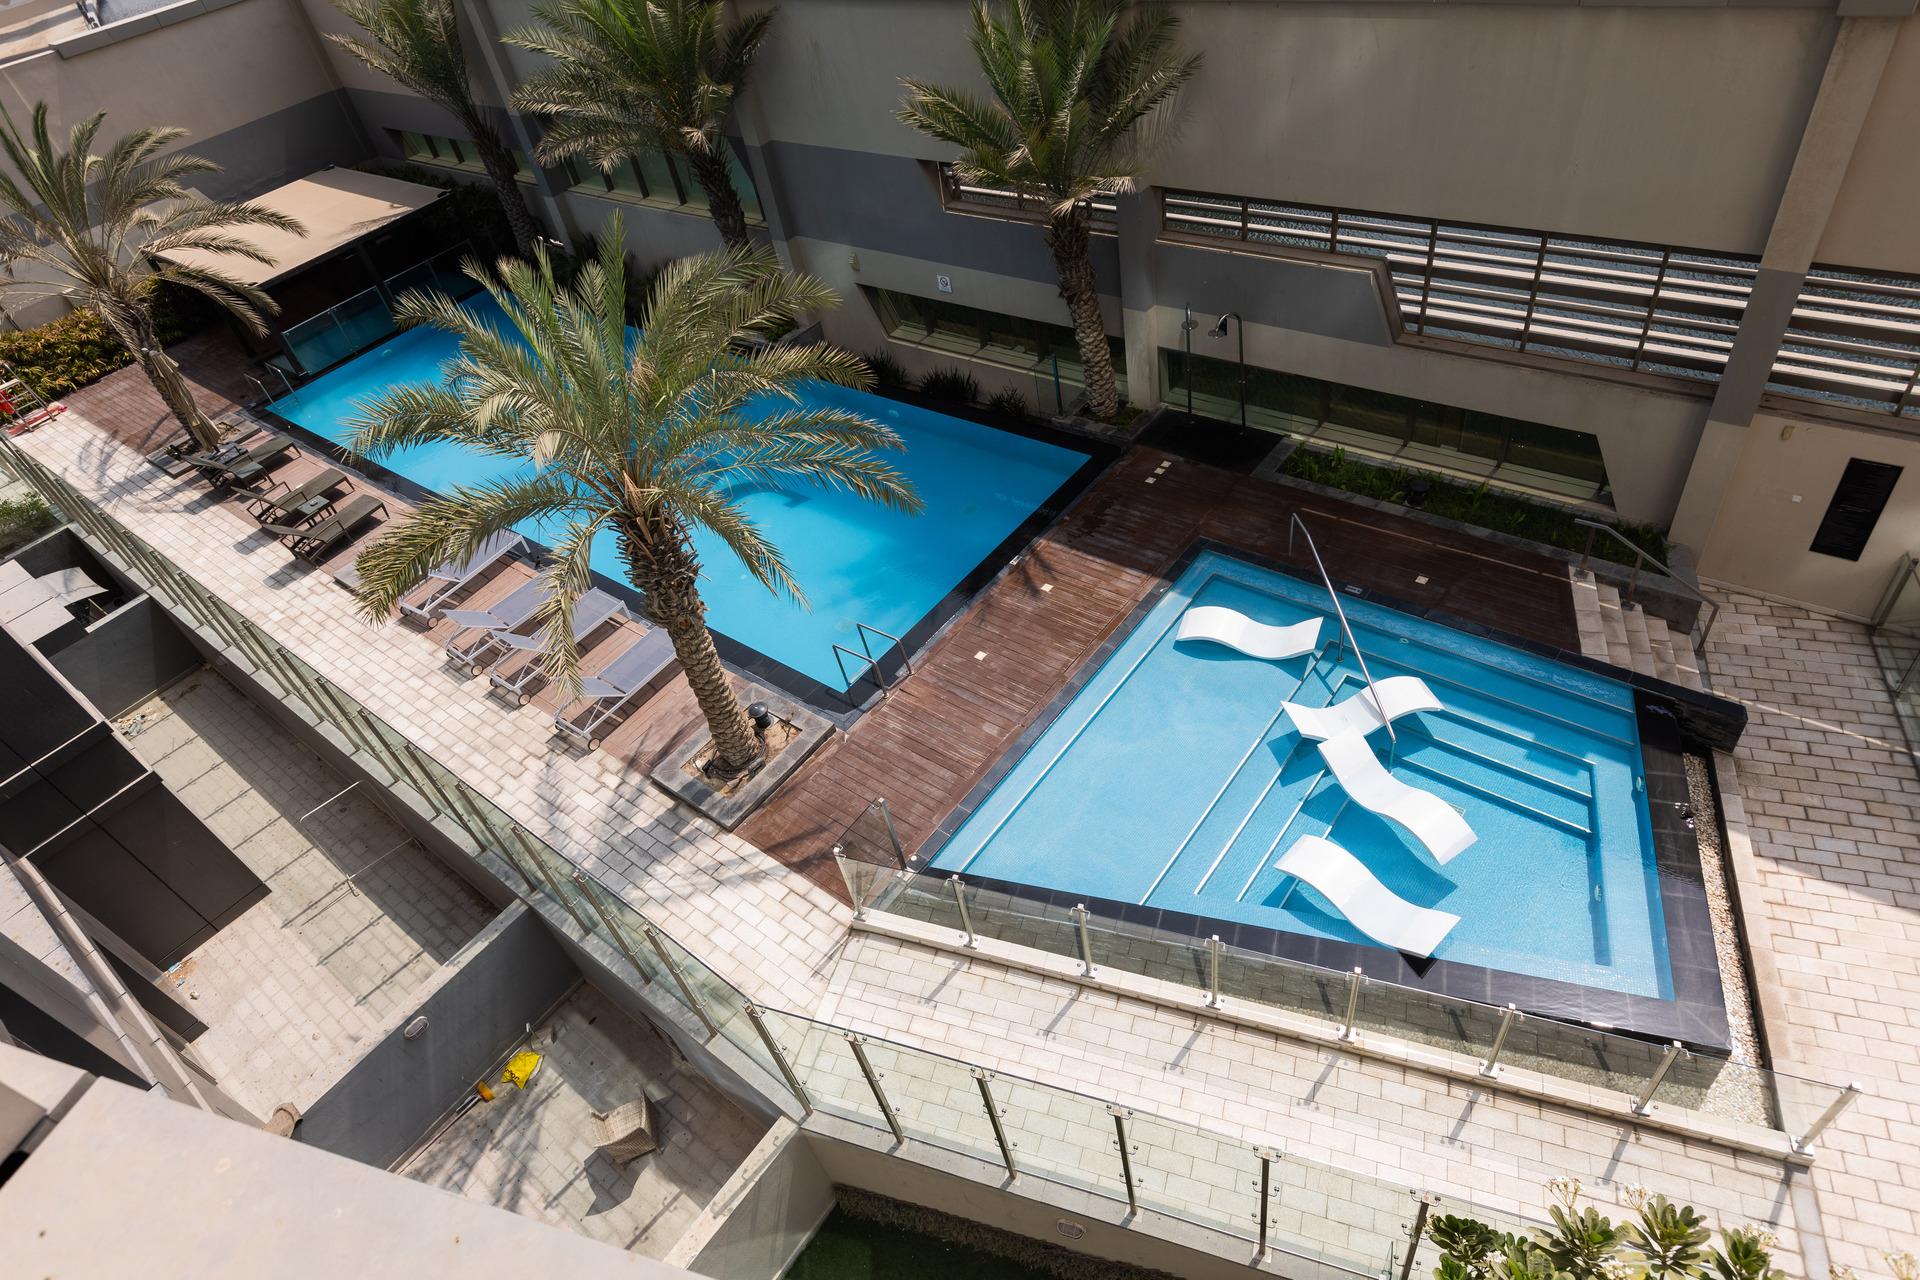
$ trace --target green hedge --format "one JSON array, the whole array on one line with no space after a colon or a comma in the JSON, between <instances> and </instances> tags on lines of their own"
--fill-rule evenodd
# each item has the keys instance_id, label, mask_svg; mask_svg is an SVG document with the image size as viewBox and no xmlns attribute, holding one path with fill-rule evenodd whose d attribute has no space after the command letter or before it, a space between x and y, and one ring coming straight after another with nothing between
<instances>
[{"instance_id":1,"label":"green hedge","mask_svg":"<svg viewBox=\"0 0 1920 1280\"><path fill-rule=\"evenodd\" d=\"M1303 447L1294 449L1282 466L1282 474L1375 499L1405 504L1411 483L1417 479L1428 482L1428 493L1420 510L1467 524L1577 552L1585 550L1589 531L1575 523L1575 512L1539 503L1481 484L1469 486L1423 472L1356 461L1337 448L1330 453ZM1614 527L1657 559L1666 560L1670 550L1664 529L1621 521ZM1630 565L1634 554L1613 540L1596 534L1593 549L1596 556Z\"/></svg>"},{"instance_id":2,"label":"green hedge","mask_svg":"<svg viewBox=\"0 0 1920 1280\"><path fill-rule=\"evenodd\" d=\"M59 522L52 510L36 495L30 494L24 497L0 501L0 557L4 557L55 527Z\"/></svg>"},{"instance_id":3,"label":"green hedge","mask_svg":"<svg viewBox=\"0 0 1920 1280\"><path fill-rule=\"evenodd\" d=\"M32 329L0 332L0 360L12 367L16 374L45 399L56 400L132 363L132 355L107 328L94 310L82 309ZM201 294L164 285L156 293L153 305L154 322L162 343L171 344L208 326L217 318L218 308Z\"/></svg>"}]
</instances>

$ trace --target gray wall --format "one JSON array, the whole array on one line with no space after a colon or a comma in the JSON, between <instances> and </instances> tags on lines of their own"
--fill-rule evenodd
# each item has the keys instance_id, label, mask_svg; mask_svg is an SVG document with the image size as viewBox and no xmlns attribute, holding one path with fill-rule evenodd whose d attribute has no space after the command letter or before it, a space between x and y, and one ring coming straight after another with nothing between
<instances>
[{"instance_id":1,"label":"gray wall","mask_svg":"<svg viewBox=\"0 0 1920 1280\"><path fill-rule=\"evenodd\" d=\"M432 992L413 1009L401 1015L394 1029L308 1110L294 1134L299 1141L385 1169L406 1154L523 1032L523 1028L553 1006L580 976L537 916L518 904L502 913L446 965ZM429 1019L425 1031L408 1041L402 1031L417 1013Z\"/></svg>"},{"instance_id":2,"label":"gray wall","mask_svg":"<svg viewBox=\"0 0 1920 1280\"><path fill-rule=\"evenodd\" d=\"M794 1129L789 1139L727 1213L727 1217L688 1266L691 1271L728 1280L778 1280L835 1205L832 1185L803 1132Z\"/></svg>"},{"instance_id":3,"label":"gray wall","mask_svg":"<svg viewBox=\"0 0 1920 1280\"><path fill-rule=\"evenodd\" d=\"M152 597L139 596L57 648L45 652L50 662L109 718L118 717L150 697L153 693L201 666L201 656Z\"/></svg>"}]
</instances>

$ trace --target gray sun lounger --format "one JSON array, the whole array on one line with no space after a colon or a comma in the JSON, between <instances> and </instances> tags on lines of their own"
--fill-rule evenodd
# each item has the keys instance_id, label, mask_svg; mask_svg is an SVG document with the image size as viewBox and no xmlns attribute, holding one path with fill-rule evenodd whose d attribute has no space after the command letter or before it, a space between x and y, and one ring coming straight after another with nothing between
<instances>
[{"instance_id":1,"label":"gray sun lounger","mask_svg":"<svg viewBox=\"0 0 1920 1280\"><path fill-rule=\"evenodd\" d=\"M493 687L512 695L522 705L530 701L533 689L548 677L539 655L547 643L548 629L543 627L531 634L510 631L496 634L496 639L505 649L526 655L525 660L510 674L503 674L497 666L489 678ZM626 612L619 601L596 587L578 597L571 613L570 623L575 645L585 647L600 629L618 621Z\"/></svg>"},{"instance_id":2,"label":"gray sun lounger","mask_svg":"<svg viewBox=\"0 0 1920 1280\"><path fill-rule=\"evenodd\" d=\"M511 650L498 642L500 633L510 633L529 625L547 594L547 585L542 577L536 576L521 584L502 600L484 610L448 609L442 615L460 628L448 639L444 647L447 659L470 668L473 674L479 674L487 664Z\"/></svg>"},{"instance_id":3,"label":"gray sun lounger","mask_svg":"<svg viewBox=\"0 0 1920 1280\"><path fill-rule=\"evenodd\" d=\"M652 628L597 675L582 679L582 701L555 714L555 728L560 734L592 751L617 727L639 698L677 665L677 658L670 638L663 628Z\"/></svg>"},{"instance_id":4,"label":"gray sun lounger","mask_svg":"<svg viewBox=\"0 0 1920 1280\"><path fill-rule=\"evenodd\" d=\"M278 539L296 555L315 564L349 537L355 528L378 511L383 518L389 515L383 501L371 495L360 494L328 516L309 526L297 528L264 521L261 527Z\"/></svg>"},{"instance_id":5,"label":"gray sun lounger","mask_svg":"<svg viewBox=\"0 0 1920 1280\"><path fill-rule=\"evenodd\" d=\"M453 602L454 598L471 589L478 579L508 559L528 553L528 545L522 536L510 530L496 532L483 541L470 556L458 561L451 560L437 567L422 580L421 586L428 589L416 602L400 601L398 607L403 616L428 626Z\"/></svg>"},{"instance_id":6,"label":"gray sun lounger","mask_svg":"<svg viewBox=\"0 0 1920 1280\"><path fill-rule=\"evenodd\" d=\"M293 438L283 435L274 435L226 460L220 460L212 453L189 454L185 461L202 470L217 485L247 482L256 479L271 467L301 454Z\"/></svg>"},{"instance_id":7,"label":"gray sun lounger","mask_svg":"<svg viewBox=\"0 0 1920 1280\"><path fill-rule=\"evenodd\" d=\"M344 487L351 492L352 482L345 473L335 468L327 468L323 472L300 485L277 493L271 491L277 487L283 487L282 482L276 482L261 488L235 487L257 519L264 519L271 516L277 521L293 515L302 504L329 495L335 490Z\"/></svg>"}]
</instances>

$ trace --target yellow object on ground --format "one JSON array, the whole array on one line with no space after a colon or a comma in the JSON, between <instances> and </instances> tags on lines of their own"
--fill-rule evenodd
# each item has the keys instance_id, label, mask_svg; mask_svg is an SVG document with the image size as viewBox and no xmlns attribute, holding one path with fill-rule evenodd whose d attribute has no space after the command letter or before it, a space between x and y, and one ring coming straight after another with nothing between
<instances>
[{"instance_id":1,"label":"yellow object on ground","mask_svg":"<svg viewBox=\"0 0 1920 1280\"><path fill-rule=\"evenodd\" d=\"M484 1081L476 1082L476 1090L481 1099L490 1102L494 1099L494 1094Z\"/></svg>"},{"instance_id":2,"label":"yellow object on ground","mask_svg":"<svg viewBox=\"0 0 1920 1280\"><path fill-rule=\"evenodd\" d=\"M524 1089L542 1061L542 1056L527 1048L515 1054L508 1062L503 1073L502 1082Z\"/></svg>"}]
</instances>

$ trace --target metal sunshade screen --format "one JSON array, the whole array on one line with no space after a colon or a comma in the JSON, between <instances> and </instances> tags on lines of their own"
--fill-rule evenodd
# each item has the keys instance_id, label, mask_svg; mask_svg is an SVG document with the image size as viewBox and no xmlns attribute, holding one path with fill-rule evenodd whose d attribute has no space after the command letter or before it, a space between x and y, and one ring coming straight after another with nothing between
<instances>
[{"instance_id":1,"label":"metal sunshade screen","mask_svg":"<svg viewBox=\"0 0 1920 1280\"><path fill-rule=\"evenodd\" d=\"M1517 229L1170 190L1163 200L1163 228L1169 232L1380 259L1388 264L1405 331L1697 380L1717 379L1750 293L1757 264L1742 257Z\"/></svg>"},{"instance_id":2,"label":"metal sunshade screen","mask_svg":"<svg viewBox=\"0 0 1920 1280\"><path fill-rule=\"evenodd\" d=\"M1772 372L1770 389L1900 416L1920 416L1920 403L1916 403L1916 375L1920 368L1920 281L1817 265L1808 274Z\"/></svg>"}]
</instances>

